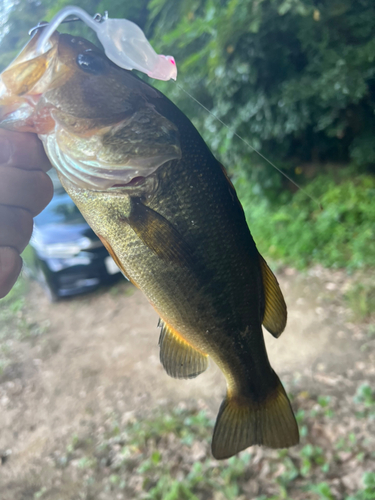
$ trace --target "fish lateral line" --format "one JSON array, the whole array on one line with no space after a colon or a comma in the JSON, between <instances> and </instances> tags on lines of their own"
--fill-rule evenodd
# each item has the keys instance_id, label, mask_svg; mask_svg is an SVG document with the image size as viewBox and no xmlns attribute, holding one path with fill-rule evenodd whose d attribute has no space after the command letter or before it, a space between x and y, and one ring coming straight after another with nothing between
<instances>
[{"instance_id":1,"label":"fish lateral line","mask_svg":"<svg viewBox=\"0 0 375 500\"><path fill-rule=\"evenodd\" d=\"M195 102L200 106L209 114L213 117L231 132L235 136L245 144L250 149L257 154L271 166L275 169L288 180L303 193L315 203L316 203L321 211L323 211L323 208L321 204L316 198L311 195L290 177L266 157L259 151L255 148L246 140L236 132L227 124L217 116L192 95L184 88L176 82L176 85L185 93Z\"/></svg>"}]
</instances>

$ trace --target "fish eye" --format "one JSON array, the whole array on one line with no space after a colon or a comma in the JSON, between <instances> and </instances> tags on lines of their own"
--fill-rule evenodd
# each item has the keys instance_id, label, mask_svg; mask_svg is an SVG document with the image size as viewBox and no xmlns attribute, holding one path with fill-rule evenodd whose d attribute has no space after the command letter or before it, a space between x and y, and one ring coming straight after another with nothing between
<instances>
[{"instance_id":1,"label":"fish eye","mask_svg":"<svg viewBox=\"0 0 375 500\"><path fill-rule=\"evenodd\" d=\"M93 54L87 53L82 53L78 55L76 60L79 67L84 71L88 73L95 74L99 74L104 72L105 66L104 61L98 57Z\"/></svg>"}]
</instances>

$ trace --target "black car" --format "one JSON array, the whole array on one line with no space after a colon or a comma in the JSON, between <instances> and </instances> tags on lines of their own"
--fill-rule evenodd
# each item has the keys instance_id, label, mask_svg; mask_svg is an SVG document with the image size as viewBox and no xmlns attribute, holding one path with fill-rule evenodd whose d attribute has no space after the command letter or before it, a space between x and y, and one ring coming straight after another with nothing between
<instances>
[{"instance_id":1,"label":"black car","mask_svg":"<svg viewBox=\"0 0 375 500\"><path fill-rule=\"evenodd\" d=\"M89 226L74 203L61 185L56 174L52 171L51 176L54 186L54 196L50 203L34 220L34 231L29 245L24 253L25 269L27 274L37 280L42 285L51 301L55 301L59 298L81 293L95 289L101 284L114 282L120 275L120 270L109 255L102 243Z\"/></svg>"}]
</instances>

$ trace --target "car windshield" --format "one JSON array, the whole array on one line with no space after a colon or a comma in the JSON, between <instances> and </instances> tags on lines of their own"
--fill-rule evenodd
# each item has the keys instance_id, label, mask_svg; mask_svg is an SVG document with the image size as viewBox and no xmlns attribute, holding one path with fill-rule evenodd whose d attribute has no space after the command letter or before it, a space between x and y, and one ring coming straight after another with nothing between
<instances>
[{"instance_id":1,"label":"car windshield","mask_svg":"<svg viewBox=\"0 0 375 500\"><path fill-rule=\"evenodd\" d=\"M48 172L53 182L54 188L54 195L48 206L34 219L37 226L42 226L48 224L81 224L86 222L74 203L66 192L58 179L58 178L54 170Z\"/></svg>"}]
</instances>

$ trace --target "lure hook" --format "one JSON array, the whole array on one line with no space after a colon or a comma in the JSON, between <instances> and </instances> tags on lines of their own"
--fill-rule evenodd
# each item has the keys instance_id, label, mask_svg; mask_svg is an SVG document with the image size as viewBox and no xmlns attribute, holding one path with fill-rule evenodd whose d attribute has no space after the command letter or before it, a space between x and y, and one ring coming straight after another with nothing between
<instances>
[{"instance_id":1,"label":"lure hook","mask_svg":"<svg viewBox=\"0 0 375 500\"><path fill-rule=\"evenodd\" d=\"M37 25L30 29L28 33L30 37L33 33L33 32L41 28L43 28L51 24L46 21L40 21ZM60 24L68 23L72 22L81 21L81 19L77 17L73 17L71 18L62 20ZM96 16L101 16L100 14L96 14L93 19L97 20L96 19Z\"/></svg>"}]
</instances>

